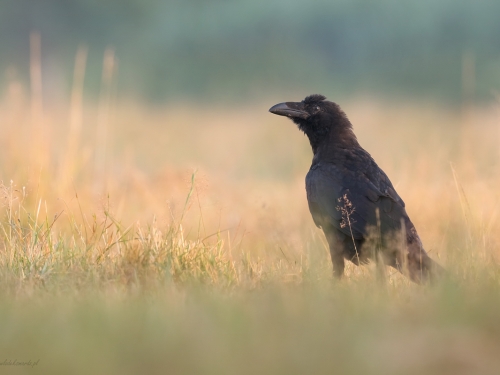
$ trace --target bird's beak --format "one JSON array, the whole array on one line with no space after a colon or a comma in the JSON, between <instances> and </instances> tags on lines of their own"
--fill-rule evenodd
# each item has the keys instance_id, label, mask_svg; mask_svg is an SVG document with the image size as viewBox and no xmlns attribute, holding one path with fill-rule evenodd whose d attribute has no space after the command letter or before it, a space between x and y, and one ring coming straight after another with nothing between
<instances>
[{"instance_id":1,"label":"bird's beak","mask_svg":"<svg viewBox=\"0 0 500 375\"><path fill-rule=\"evenodd\" d=\"M286 116L290 118L297 118L306 119L310 116L308 112L304 110L304 104L300 102L286 102L275 105L269 109L271 113L282 116Z\"/></svg>"}]
</instances>

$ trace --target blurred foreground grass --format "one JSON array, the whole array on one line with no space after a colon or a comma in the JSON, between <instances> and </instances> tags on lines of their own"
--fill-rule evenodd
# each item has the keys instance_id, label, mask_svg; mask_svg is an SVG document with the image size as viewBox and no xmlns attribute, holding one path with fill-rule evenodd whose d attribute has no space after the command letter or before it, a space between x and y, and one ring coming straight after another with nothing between
<instances>
[{"instance_id":1,"label":"blurred foreground grass","mask_svg":"<svg viewBox=\"0 0 500 375\"><path fill-rule=\"evenodd\" d=\"M12 86L0 104L0 172L3 180L0 267L0 343L1 360L40 360L36 367L4 367L1 371L57 373L109 373L298 374L306 373L387 374L497 374L500 370L500 299L498 189L500 178L499 125L497 107L469 108L461 113L423 103L387 103L361 99L342 105L352 121L360 141L392 179L403 199L428 251L449 270L449 277L436 286L416 286L387 268L386 282L377 282L373 266L347 268L347 277L339 283L332 282L329 255L321 232L313 226L307 207L303 180L311 158L308 142L291 123L267 114L268 107L278 101L297 98L279 98L249 107L227 108L178 103L157 109L132 102L83 107L76 100L72 105L26 103L20 87Z\"/></svg>"}]
</instances>

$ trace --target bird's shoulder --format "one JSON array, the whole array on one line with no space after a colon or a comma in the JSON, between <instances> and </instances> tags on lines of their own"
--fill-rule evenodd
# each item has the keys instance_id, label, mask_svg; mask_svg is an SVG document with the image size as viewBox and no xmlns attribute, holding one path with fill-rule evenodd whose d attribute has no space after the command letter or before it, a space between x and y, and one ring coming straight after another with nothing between
<instances>
[{"instance_id":1,"label":"bird's shoulder","mask_svg":"<svg viewBox=\"0 0 500 375\"><path fill-rule=\"evenodd\" d=\"M308 192L308 196L313 195L315 190L323 190L327 189L333 194L338 197L342 194L342 191L347 190L356 195L362 195L373 201L377 201L382 197L386 197L400 204L404 207L404 202L397 193L386 173L381 169L367 151L360 147L359 148L343 149L339 148L325 158L315 158L306 177L306 189Z\"/></svg>"}]
</instances>

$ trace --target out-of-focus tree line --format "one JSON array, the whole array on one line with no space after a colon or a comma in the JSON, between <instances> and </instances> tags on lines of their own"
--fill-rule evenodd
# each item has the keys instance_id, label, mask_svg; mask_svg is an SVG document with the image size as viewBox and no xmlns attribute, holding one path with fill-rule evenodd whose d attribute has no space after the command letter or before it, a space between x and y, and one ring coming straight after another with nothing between
<instances>
[{"instance_id":1,"label":"out-of-focus tree line","mask_svg":"<svg viewBox=\"0 0 500 375\"><path fill-rule=\"evenodd\" d=\"M118 88L121 93L128 93L155 100L173 97L230 98L234 100L265 95L271 92L322 92L348 95L365 92L387 95L406 95L457 101L462 97L464 74L468 75L476 99L492 98L496 89L500 92L500 0L317 0L162 0L0 0L0 68L2 72L0 85L5 85L13 71L27 83L29 76L30 32L40 31L42 43L42 60L44 83L56 85L59 79L65 91L70 87L74 59L78 46L85 44L89 50L85 87L89 95L99 93L103 54L106 47L113 47L119 62Z\"/></svg>"}]
</instances>

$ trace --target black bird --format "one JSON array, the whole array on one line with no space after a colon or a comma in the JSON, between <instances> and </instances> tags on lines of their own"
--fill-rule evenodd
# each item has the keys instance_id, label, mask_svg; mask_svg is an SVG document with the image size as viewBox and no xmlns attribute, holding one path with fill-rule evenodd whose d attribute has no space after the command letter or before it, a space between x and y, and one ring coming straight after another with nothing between
<instances>
[{"instance_id":1,"label":"black bird","mask_svg":"<svg viewBox=\"0 0 500 375\"><path fill-rule=\"evenodd\" d=\"M306 177L306 186L309 208L316 225L322 229L329 244L334 274L339 278L344 274L344 258L358 265L367 262L371 259L380 260L402 272L407 268L409 277L418 283L431 279L441 273L443 269L429 257L423 247L418 234L405 209L405 204L394 188L388 177L379 167L369 153L360 146L354 133L350 122L346 115L337 104L326 100L324 96L316 94L306 97L302 102L287 102L278 104L269 109L271 113L288 117L306 134L309 139L314 155L310 169Z\"/></svg>"}]
</instances>

